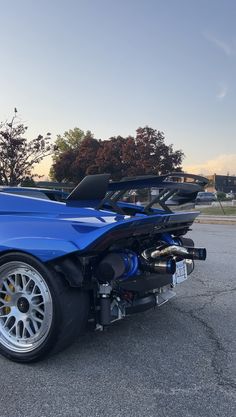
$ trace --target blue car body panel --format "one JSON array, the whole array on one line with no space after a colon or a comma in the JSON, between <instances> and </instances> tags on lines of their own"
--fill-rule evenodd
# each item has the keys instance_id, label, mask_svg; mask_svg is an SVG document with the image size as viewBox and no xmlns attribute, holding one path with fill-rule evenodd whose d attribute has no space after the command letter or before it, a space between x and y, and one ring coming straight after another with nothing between
<instances>
[{"instance_id":1,"label":"blue car body panel","mask_svg":"<svg viewBox=\"0 0 236 417\"><path fill-rule=\"evenodd\" d=\"M26 187L3 186L0 186L0 192L19 195L23 195L38 198L47 199L55 201L65 201L69 194L68 192L65 192L61 190L49 189L44 188Z\"/></svg>"},{"instance_id":2,"label":"blue car body panel","mask_svg":"<svg viewBox=\"0 0 236 417\"><path fill-rule=\"evenodd\" d=\"M76 205L57 202L41 199L4 193L0 192L0 220L1 224L0 243L0 248L1 252L12 251L23 251L32 255L45 262L65 255L71 253L79 251L79 253L84 254L93 249L102 240L115 238L120 235L120 231L129 235L135 235L144 230L151 232L155 230L161 230L164 225L178 223L186 223L191 224L198 213L194 212L167 213L158 211L154 214L148 216L141 213L134 216L124 215L119 214L106 210L97 209L83 203L83 207Z\"/></svg>"}]
</instances>

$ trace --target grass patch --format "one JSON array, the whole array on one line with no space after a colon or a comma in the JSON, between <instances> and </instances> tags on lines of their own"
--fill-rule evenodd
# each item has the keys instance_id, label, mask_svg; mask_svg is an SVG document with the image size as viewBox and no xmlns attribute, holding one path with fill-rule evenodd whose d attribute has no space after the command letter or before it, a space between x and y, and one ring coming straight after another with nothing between
<instances>
[{"instance_id":1,"label":"grass patch","mask_svg":"<svg viewBox=\"0 0 236 417\"><path fill-rule=\"evenodd\" d=\"M236 215L236 207L231 206L233 207L227 206L223 207L224 212L223 212L221 207L220 206L218 207L205 207L199 208L199 212L200 210L201 214L212 215ZM197 209L197 205L195 208Z\"/></svg>"}]
</instances>

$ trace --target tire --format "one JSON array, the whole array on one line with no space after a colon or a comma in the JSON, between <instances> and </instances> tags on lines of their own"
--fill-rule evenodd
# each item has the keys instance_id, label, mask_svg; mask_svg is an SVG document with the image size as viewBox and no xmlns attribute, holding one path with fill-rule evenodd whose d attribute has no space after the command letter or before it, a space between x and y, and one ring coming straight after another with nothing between
<instances>
[{"instance_id":1,"label":"tire","mask_svg":"<svg viewBox=\"0 0 236 417\"><path fill-rule=\"evenodd\" d=\"M65 279L31 256L26 254L16 252L3 255L0 259L0 353L13 361L25 363L34 362L40 360L50 353L56 353L71 344L78 336L87 323L89 308L89 294L79 289L71 288Z\"/></svg>"}]
</instances>

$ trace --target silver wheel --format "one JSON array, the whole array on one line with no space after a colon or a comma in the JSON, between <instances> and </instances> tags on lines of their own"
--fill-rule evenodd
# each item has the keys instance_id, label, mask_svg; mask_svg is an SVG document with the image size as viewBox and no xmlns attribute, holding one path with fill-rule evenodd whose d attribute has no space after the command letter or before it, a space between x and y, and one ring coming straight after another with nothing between
<instances>
[{"instance_id":1,"label":"silver wheel","mask_svg":"<svg viewBox=\"0 0 236 417\"><path fill-rule=\"evenodd\" d=\"M52 298L47 283L39 272L30 265L19 261L12 261L0 266L0 343L12 352L23 353L31 352L41 346L48 334L51 327L53 312Z\"/></svg>"}]
</instances>

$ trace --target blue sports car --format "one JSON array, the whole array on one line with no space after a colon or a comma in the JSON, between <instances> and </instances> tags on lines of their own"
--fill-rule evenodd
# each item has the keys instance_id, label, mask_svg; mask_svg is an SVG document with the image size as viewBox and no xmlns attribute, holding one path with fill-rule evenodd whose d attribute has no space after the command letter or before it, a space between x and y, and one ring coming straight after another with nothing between
<instances>
[{"instance_id":1,"label":"blue sports car","mask_svg":"<svg viewBox=\"0 0 236 417\"><path fill-rule=\"evenodd\" d=\"M102 329L127 315L143 311L163 304L175 295L174 289L176 285L186 280L194 267L194 260L206 260L206 248L195 248L192 240L184 237L198 213L193 211L172 211L170 207L192 202L208 182L205 178L189 174L175 173L161 176L147 176L132 178L125 178L118 182L111 182L109 174L93 175L85 177L67 198L65 202L50 201L34 196L15 195L2 191L0 195L1 234L0 239L0 353L12 360L25 363L39 360L49 353L57 352L72 343L85 327L89 319L93 322L95 329ZM135 204L124 202L124 195L134 189L137 195L147 188L156 190L150 202Z\"/></svg>"}]
</instances>

